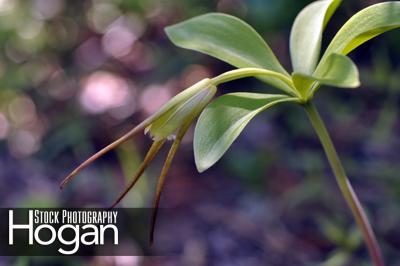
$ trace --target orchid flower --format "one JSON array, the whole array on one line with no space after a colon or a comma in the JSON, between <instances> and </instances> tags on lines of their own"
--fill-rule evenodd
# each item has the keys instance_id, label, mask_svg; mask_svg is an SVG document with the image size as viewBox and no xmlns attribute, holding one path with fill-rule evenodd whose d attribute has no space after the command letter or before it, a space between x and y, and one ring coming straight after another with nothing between
<instances>
[{"instance_id":1,"label":"orchid flower","mask_svg":"<svg viewBox=\"0 0 400 266\"><path fill-rule=\"evenodd\" d=\"M160 174L156 190L156 195L153 204L153 212L151 225L150 242L153 243L154 227L161 194L169 168L183 138L190 126L213 97L216 92L216 88L211 79L206 79L202 80L194 85L178 94L163 106L154 114L135 127L125 135L93 155L71 172L61 183L60 188L62 188L74 177L82 170L104 154L114 149L133 137L139 132L143 131L150 134L154 142L151 146L139 168L134 175L132 180L111 206L111 208L115 207L126 195L138 181L150 163L158 153L167 140L173 140L172 144Z\"/></svg>"},{"instance_id":2,"label":"orchid flower","mask_svg":"<svg viewBox=\"0 0 400 266\"><path fill-rule=\"evenodd\" d=\"M212 79L204 79L174 97L157 112L148 118L122 137L91 157L72 172L61 185L62 187L85 167L101 156L129 139L142 130L150 133L154 142L131 182L112 206L118 204L134 185L152 160L167 140L172 138L173 142L161 172L153 205L154 209L150 239L153 240L154 228L160 196L169 168L183 137L192 123L199 116L194 135L194 155L197 168L201 173L214 165L224 155L246 126L256 115L278 104L291 102L301 106L306 113L321 143L340 189L363 236L374 265L383 266L384 261L376 238L366 214L349 180L331 139L325 124L313 102L313 98L322 85L344 88L355 88L360 86L358 66L346 55L362 44L387 31L400 27L400 1L391 1L373 5L360 11L349 19L337 33L320 57L323 31L342 0L319 0L311 3L304 8L295 19L290 36L290 53L293 69L291 74L283 67L266 42L250 25L235 17L220 13L212 13L195 17L166 28L166 33L170 40L177 46L207 54L238 68L224 73ZM284 94L249 93L245 92L231 93L222 96L210 103L219 84L244 77L255 77L265 83L280 90Z\"/></svg>"}]
</instances>

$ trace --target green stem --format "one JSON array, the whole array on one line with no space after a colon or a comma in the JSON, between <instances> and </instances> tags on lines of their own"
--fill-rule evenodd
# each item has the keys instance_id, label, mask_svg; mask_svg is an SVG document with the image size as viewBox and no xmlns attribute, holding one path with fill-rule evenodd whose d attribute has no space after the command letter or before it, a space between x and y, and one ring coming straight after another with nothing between
<instances>
[{"instance_id":1,"label":"green stem","mask_svg":"<svg viewBox=\"0 0 400 266\"><path fill-rule=\"evenodd\" d=\"M314 105L310 102L304 105L305 109L313 127L317 134L322 145L341 191L350 209L357 224L363 235L369 252L375 266L384 266L384 264L380 249L373 231L368 219L354 191L350 182L347 177L344 169L323 121Z\"/></svg>"},{"instance_id":2,"label":"green stem","mask_svg":"<svg viewBox=\"0 0 400 266\"><path fill-rule=\"evenodd\" d=\"M214 85L216 86L222 83L247 77L263 76L267 76L276 78L282 81L291 89L290 92L293 96L299 96L290 77L281 73L260 68L241 68L229 71L228 71L216 77L212 78Z\"/></svg>"}]
</instances>

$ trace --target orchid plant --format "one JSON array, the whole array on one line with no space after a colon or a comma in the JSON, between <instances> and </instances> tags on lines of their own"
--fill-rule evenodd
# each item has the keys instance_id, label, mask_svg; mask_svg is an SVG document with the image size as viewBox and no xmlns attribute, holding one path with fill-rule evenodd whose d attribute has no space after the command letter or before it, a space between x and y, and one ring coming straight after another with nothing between
<instances>
[{"instance_id":1,"label":"orchid plant","mask_svg":"<svg viewBox=\"0 0 400 266\"><path fill-rule=\"evenodd\" d=\"M153 240L154 226L161 193L170 165L182 139L190 126L197 120L194 137L194 155L197 168L199 172L205 171L217 162L229 148L253 117L272 106L283 103L293 103L303 107L321 143L338 184L345 199L363 236L374 265L384 266L382 255L372 228L347 176L324 123L312 101L315 94L322 85L344 88L355 88L360 86L358 69L352 60L346 55L365 42L389 30L400 27L400 1L385 2L373 5L360 11L349 19L337 33L321 57L320 54L323 31L342 0L320 0L311 3L302 10L295 19L290 36L290 49L293 71L290 75L282 66L266 42L252 27L236 17L220 13L210 13L196 17L166 28L166 34L174 44L180 47L197 51L217 58L228 63L237 68L213 78L204 79L175 96L155 113L122 137L89 158L64 179L61 188L82 170L96 159L130 139L137 133L143 131L148 132L154 141L143 161L130 183L117 199L112 206L117 205L136 183L149 164L167 141L171 140L172 144L160 174L153 206L155 210L152 219L151 241ZM254 77L280 90L281 94L250 93L246 92L228 93L213 100L219 84L245 77Z\"/></svg>"}]
</instances>

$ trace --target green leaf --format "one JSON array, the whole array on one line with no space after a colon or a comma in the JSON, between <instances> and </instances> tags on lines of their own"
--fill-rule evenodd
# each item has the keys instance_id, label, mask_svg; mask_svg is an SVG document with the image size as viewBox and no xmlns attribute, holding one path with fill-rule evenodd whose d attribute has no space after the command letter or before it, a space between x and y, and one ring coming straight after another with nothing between
<instances>
[{"instance_id":1,"label":"green leaf","mask_svg":"<svg viewBox=\"0 0 400 266\"><path fill-rule=\"evenodd\" d=\"M249 25L243 21L235 17L220 13L210 13L196 17L166 28L166 32L170 40L176 45L180 47L197 51L215 57L232 65L238 68L245 68L249 67L262 68L277 72L289 76L285 69L281 65L270 48L259 34ZM281 81L272 77L259 77L264 81L286 91L291 90Z\"/></svg>"},{"instance_id":2,"label":"green leaf","mask_svg":"<svg viewBox=\"0 0 400 266\"><path fill-rule=\"evenodd\" d=\"M376 4L362 10L349 19L338 32L328 47L316 71L320 71L329 55L333 53L337 53L345 55L347 54L365 42L389 30L400 27L400 1L390 1L392 2L387 2Z\"/></svg>"},{"instance_id":3,"label":"green leaf","mask_svg":"<svg viewBox=\"0 0 400 266\"><path fill-rule=\"evenodd\" d=\"M300 72L306 74L312 74L318 61L320 53L322 36L323 30L331 17L341 2L341 0L320 0L322 1L317 1L310 4L303 9L296 18L291 31L290 40L290 51L292 62L294 72Z\"/></svg>"},{"instance_id":4,"label":"green leaf","mask_svg":"<svg viewBox=\"0 0 400 266\"><path fill-rule=\"evenodd\" d=\"M293 81L295 86L302 96L306 96L304 97L307 98L307 90L313 82L317 82L320 84L338 87L347 88L354 88L360 85L358 68L350 58L346 56L338 54L331 54L326 61L326 62L321 68L319 72L314 75L307 75L300 73L295 72L292 76ZM310 92L313 93L316 91L315 90Z\"/></svg>"},{"instance_id":5,"label":"green leaf","mask_svg":"<svg viewBox=\"0 0 400 266\"><path fill-rule=\"evenodd\" d=\"M250 121L253 117L262 111L274 105L282 102L297 101L297 99L283 95L250 93L233 93L226 94L218 98L209 105L205 109L200 116L196 125L194 139L194 152L196 165L199 172L203 172L217 162L228 149L244 128Z\"/></svg>"}]
</instances>

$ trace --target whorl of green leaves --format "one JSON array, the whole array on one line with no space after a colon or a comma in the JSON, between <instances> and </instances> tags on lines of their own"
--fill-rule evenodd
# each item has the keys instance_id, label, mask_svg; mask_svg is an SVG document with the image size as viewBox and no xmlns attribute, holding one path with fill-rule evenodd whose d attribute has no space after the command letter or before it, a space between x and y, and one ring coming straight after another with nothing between
<instances>
[{"instance_id":1,"label":"whorl of green leaves","mask_svg":"<svg viewBox=\"0 0 400 266\"><path fill-rule=\"evenodd\" d=\"M312 3L305 7L296 18L291 31L290 42L290 51L293 68L292 76L284 69L268 45L254 29L240 19L222 13L212 13L199 16L169 27L166 30L168 36L174 44L181 47L201 52L219 59L239 68L261 68L281 75L291 80L291 82L284 82L275 75L253 75L257 78L279 89L288 95L282 95L239 93L229 94L221 96L207 106L200 116L195 130L194 149L196 164L199 171L204 171L218 161L254 116L274 105L284 102L293 102L304 103L310 100L321 85L327 85L337 87L354 88L359 86L359 76L357 67L346 55L360 45L386 31L400 27L400 1L385 2L373 5L359 12L349 19L337 33L320 59L321 43L324 29L341 2L340 0L320 0Z\"/></svg>"}]
</instances>

